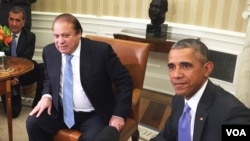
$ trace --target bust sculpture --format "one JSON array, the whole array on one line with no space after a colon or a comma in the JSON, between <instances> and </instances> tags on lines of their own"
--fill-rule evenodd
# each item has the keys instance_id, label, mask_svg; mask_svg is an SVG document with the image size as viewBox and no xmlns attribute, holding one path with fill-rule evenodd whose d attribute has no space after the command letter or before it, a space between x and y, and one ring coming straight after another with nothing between
<instances>
[{"instance_id":1,"label":"bust sculpture","mask_svg":"<svg viewBox=\"0 0 250 141\"><path fill-rule=\"evenodd\" d=\"M149 16L151 20L151 24L154 25L162 25L160 24L164 23L165 19L165 15L168 10L168 1L166 0L152 0L150 4L149 11L148 9Z\"/></svg>"}]
</instances>

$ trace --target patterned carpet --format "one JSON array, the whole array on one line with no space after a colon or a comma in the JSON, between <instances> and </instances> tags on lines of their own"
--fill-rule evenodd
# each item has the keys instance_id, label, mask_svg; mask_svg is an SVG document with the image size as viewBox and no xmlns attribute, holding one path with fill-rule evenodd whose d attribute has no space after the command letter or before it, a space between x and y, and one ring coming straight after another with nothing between
<instances>
[{"instance_id":1,"label":"patterned carpet","mask_svg":"<svg viewBox=\"0 0 250 141\"><path fill-rule=\"evenodd\" d=\"M142 141L149 141L149 139L150 139L157 135L158 133L159 132L155 130L147 127L148 126L145 126L142 124L139 125L140 139Z\"/></svg>"}]
</instances>

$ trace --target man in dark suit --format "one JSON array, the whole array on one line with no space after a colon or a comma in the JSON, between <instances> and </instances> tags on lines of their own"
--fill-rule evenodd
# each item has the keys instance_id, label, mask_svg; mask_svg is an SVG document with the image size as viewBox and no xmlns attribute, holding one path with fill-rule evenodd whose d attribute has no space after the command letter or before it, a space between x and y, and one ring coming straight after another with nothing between
<instances>
[{"instance_id":1,"label":"man in dark suit","mask_svg":"<svg viewBox=\"0 0 250 141\"><path fill-rule=\"evenodd\" d=\"M170 50L168 58L168 64L170 80L175 90L176 94L173 98L172 105L172 110L171 114L167 120L164 129L155 137L149 141L180 141L183 136L185 141L222 141L222 124L246 124L250 125L250 110L242 104L237 98L220 87L213 84L208 78L213 69L213 63L209 59L208 54L208 49L204 43L196 39L183 39L174 44ZM181 117L185 105L188 105L192 109L188 113L190 120L186 125L190 124L190 128L186 128L188 126L182 126L189 130L187 135L183 135L184 132L180 132L180 123L182 122Z\"/></svg>"},{"instance_id":2,"label":"man in dark suit","mask_svg":"<svg viewBox=\"0 0 250 141\"><path fill-rule=\"evenodd\" d=\"M83 134L79 139L79 141L93 141L103 128L109 125L115 127L119 132L123 127L127 116L131 108L132 92L133 86L131 77L127 69L122 64L110 45L106 43L90 40L82 37L82 27L78 20L72 14L62 14L57 16L52 27L55 42L45 47L43 51L43 60L45 67L45 76L43 92L42 91L43 96L36 106L30 113L26 122L27 132L29 137L29 141L43 141L51 140L53 136L59 129L68 128L75 128L80 130ZM72 78L67 81L73 81L73 86L67 89L74 89L67 96L73 96L73 100L67 99L65 93L68 91L63 88L68 87L63 80L70 75L65 76L66 72L65 68L69 68L71 67L65 67L67 55L72 57L70 62L72 65ZM64 113L71 117L72 124L66 126L67 121L64 121ZM66 111L67 102L73 102L72 107ZM115 91L113 91L113 84L115 87Z\"/></svg>"},{"instance_id":3,"label":"man in dark suit","mask_svg":"<svg viewBox=\"0 0 250 141\"><path fill-rule=\"evenodd\" d=\"M16 47L15 48L11 47L10 50L11 51L7 51L4 53L8 56L15 56L25 58L31 60L34 54L36 37L35 38L35 34L24 28L26 12L20 7L11 7L13 8L9 11L8 18L8 25L13 36L14 35L16 36L11 40L15 40ZM43 76L37 76L36 74L38 70L37 63L33 60L35 67L34 65L34 70L27 74L18 78L15 78L11 81L12 85L12 102L13 106L12 110L13 110L12 116L15 118L16 117L20 114L21 108L21 106L20 86L24 86L29 85L37 81L38 77L39 78ZM1 96L4 104L4 108L6 111L5 102L5 96Z\"/></svg>"},{"instance_id":4,"label":"man in dark suit","mask_svg":"<svg viewBox=\"0 0 250 141\"><path fill-rule=\"evenodd\" d=\"M1 16L0 20L0 24L3 25L7 25L8 23L7 18L8 20L8 14L11 8L15 6L18 6L24 9L26 13L25 22L24 28L25 28L30 31L31 29L32 24L31 21L31 4L36 2L36 0L0 0L0 18Z\"/></svg>"}]
</instances>

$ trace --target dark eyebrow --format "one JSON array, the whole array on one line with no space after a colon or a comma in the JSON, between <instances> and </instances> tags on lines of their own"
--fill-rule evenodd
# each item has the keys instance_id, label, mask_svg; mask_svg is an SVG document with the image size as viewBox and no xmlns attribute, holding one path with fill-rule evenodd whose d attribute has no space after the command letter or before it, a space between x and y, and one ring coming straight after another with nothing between
<instances>
[{"instance_id":1,"label":"dark eyebrow","mask_svg":"<svg viewBox=\"0 0 250 141\"><path fill-rule=\"evenodd\" d=\"M167 66L171 65L175 65L172 63L168 63Z\"/></svg>"},{"instance_id":2,"label":"dark eyebrow","mask_svg":"<svg viewBox=\"0 0 250 141\"><path fill-rule=\"evenodd\" d=\"M192 63L188 62L181 62L181 65L184 66L188 66L192 67L194 65Z\"/></svg>"},{"instance_id":3,"label":"dark eyebrow","mask_svg":"<svg viewBox=\"0 0 250 141\"><path fill-rule=\"evenodd\" d=\"M184 65L189 64L193 64L189 62L181 62L181 64L186 64Z\"/></svg>"},{"instance_id":4,"label":"dark eyebrow","mask_svg":"<svg viewBox=\"0 0 250 141\"><path fill-rule=\"evenodd\" d=\"M188 62L182 62L179 64L183 65L187 65L192 66L192 63ZM169 66L169 67L174 65L174 63L168 63L167 66Z\"/></svg>"}]
</instances>

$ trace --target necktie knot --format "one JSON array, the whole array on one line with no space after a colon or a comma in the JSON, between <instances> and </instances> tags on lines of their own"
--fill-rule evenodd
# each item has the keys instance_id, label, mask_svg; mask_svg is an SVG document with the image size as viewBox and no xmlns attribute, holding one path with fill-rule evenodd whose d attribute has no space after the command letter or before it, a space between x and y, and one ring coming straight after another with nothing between
<instances>
[{"instance_id":1,"label":"necktie knot","mask_svg":"<svg viewBox=\"0 0 250 141\"><path fill-rule=\"evenodd\" d=\"M191 109L187 103L186 102L183 112L188 113L189 113Z\"/></svg>"},{"instance_id":2,"label":"necktie knot","mask_svg":"<svg viewBox=\"0 0 250 141\"><path fill-rule=\"evenodd\" d=\"M66 62L72 61L71 60L73 56L74 55L69 54L67 55L66 56Z\"/></svg>"}]
</instances>

